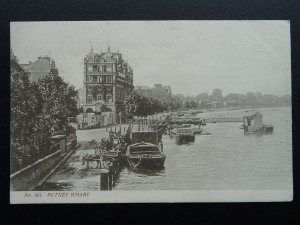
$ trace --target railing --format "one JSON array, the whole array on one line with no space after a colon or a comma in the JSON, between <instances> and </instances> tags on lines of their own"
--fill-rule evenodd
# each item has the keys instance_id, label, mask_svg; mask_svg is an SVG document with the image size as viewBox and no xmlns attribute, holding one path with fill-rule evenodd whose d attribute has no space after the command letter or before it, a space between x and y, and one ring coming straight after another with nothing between
<instances>
[{"instance_id":1,"label":"railing","mask_svg":"<svg viewBox=\"0 0 300 225\"><path fill-rule=\"evenodd\" d=\"M66 144L73 143L73 141L77 140L77 137L75 133L74 133L70 134L70 135L66 137Z\"/></svg>"},{"instance_id":2,"label":"railing","mask_svg":"<svg viewBox=\"0 0 300 225\"><path fill-rule=\"evenodd\" d=\"M69 143L75 140L77 139L75 138L77 138L75 133L71 133L70 135L66 137L66 143Z\"/></svg>"},{"instance_id":3,"label":"railing","mask_svg":"<svg viewBox=\"0 0 300 225\"><path fill-rule=\"evenodd\" d=\"M60 143L57 143L55 144L51 146L50 147L50 151L49 149L50 153L51 154L59 150L60 150Z\"/></svg>"}]
</instances>

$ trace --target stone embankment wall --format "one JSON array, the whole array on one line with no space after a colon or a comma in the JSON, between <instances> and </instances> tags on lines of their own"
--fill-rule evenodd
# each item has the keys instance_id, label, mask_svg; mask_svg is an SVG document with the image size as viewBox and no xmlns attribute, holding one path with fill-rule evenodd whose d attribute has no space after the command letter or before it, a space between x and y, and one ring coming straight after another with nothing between
<instances>
[{"instance_id":1,"label":"stone embankment wall","mask_svg":"<svg viewBox=\"0 0 300 225\"><path fill-rule=\"evenodd\" d=\"M62 149L60 149L52 154L45 157L26 167L16 172L10 176L10 187L12 191L29 191L35 188L40 181L59 163L66 154L76 147L77 141L75 138L74 140L70 140L65 146L63 153L62 154Z\"/></svg>"}]
</instances>

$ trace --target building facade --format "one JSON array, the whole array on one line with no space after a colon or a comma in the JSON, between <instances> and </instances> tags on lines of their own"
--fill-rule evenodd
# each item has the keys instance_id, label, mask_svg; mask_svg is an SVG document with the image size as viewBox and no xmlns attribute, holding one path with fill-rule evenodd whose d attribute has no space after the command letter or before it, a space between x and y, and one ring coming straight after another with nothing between
<instances>
[{"instance_id":1,"label":"building facade","mask_svg":"<svg viewBox=\"0 0 300 225\"><path fill-rule=\"evenodd\" d=\"M152 89L152 96L153 98L158 100L162 102L167 102L172 93L171 92L171 87L169 86L164 86L161 84L154 84L153 88Z\"/></svg>"},{"instance_id":2,"label":"building facade","mask_svg":"<svg viewBox=\"0 0 300 225\"><path fill-rule=\"evenodd\" d=\"M55 61L50 58L50 57L46 55L47 56L39 56L36 61L32 62L30 62L27 64L20 64L23 69L27 72L29 73L30 82L31 81L36 81L41 78L45 77L50 71L52 69L56 69L55 62Z\"/></svg>"},{"instance_id":3,"label":"building facade","mask_svg":"<svg viewBox=\"0 0 300 225\"><path fill-rule=\"evenodd\" d=\"M167 102L171 96L172 94L171 90L171 86L164 86L161 84L154 84L152 88L150 88L147 86L136 86L134 89L135 92L141 96L153 98L162 102Z\"/></svg>"},{"instance_id":4,"label":"building facade","mask_svg":"<svg viewBox=\"0 0 300 225\"><path fill-rule=\"evenodd\" d=\"M133 70L124 59L120 53L115 53L110 51L110 47L106 52L94 53L92 48L88 55L84 59L84 76L83 83L84 85L82 89L83 100L80 102L84 112L101 112L101 107L104 105L112 110L112 113L115 115L114 122L118 121L119 115L124 116L123 112L125 108L124 102L127 95L129 95L133 90Z\"/></svg>"},{"instance_id":5,"label":"building facade","mask_svg":"<svg viewBox=\"0 0 300 225\"><path fill-rule=\"evenodd\" d=\"M135 86L134 90L138 95L146 97L152 97L152 89L147 86Z\"/></svg>"}]
</instances>

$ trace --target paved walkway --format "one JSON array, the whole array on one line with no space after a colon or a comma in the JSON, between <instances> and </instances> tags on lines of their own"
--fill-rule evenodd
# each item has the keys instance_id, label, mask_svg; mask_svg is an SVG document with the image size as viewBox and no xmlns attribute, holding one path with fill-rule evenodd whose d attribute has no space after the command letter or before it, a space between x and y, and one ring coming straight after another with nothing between
<instances>
[{"instance_id":1,"label":"paved walkway","mask_svg":"<svg viewBox=\"0 0 300 225\"><path fill-rule=\"evenodd\" d=\"M101 128L95 129L82 130L78 130L76 131L77 137L77 141L80 142L86 142L90 141L94 139L97 141L99 141L103 138L107 138L110 130L110 127L107 128L107 132L105 127ZM113 127L116 127L116 131L119 131L120 127L121 127L123 133L125 127L127 130L128 125L126 124L122 124L124 125L117 125L111 126L112 131L114 131L115 128Z\"/></svg>"}]
</instances>

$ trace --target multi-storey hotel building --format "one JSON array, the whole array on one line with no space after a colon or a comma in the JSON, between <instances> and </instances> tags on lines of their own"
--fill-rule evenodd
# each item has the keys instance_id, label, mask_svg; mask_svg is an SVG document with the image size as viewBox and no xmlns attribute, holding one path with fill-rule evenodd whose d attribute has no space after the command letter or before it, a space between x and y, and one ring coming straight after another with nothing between
<instances>
[{"instance_id":1,"label":"multi-storey hotel building","mask_svg":"<svg viewBox=\"0 0 300 225\"><path fill-rule=\"evenodd\" d=\"M124 109L124 104L125 98L129 93L133 91L133 70L123 58L121 53L112 53L108 47L108 50L99 54L93 52L92 48L90 52L84 59L84 86L81 92L82 93L81 98L84 98L81 102L84 112L101 112L101 109L104 105L111 109L115 117L115 121L117 121L117 117L123 113Z\"/></svg>"}]
</instances>

